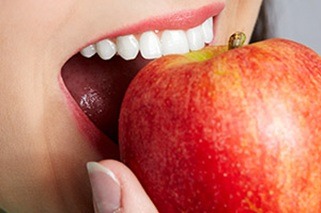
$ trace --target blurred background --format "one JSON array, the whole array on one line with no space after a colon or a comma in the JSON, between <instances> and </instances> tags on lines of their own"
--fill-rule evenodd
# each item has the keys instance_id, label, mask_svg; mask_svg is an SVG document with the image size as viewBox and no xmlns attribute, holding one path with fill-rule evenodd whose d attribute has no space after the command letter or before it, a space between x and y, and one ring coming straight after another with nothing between
<instances>
[{"instance_id":1,"label":"blurred background","mask_svg":"<svg viewBox=\"0 0 321 213\"><path fill-rule=\"evenodd\" d=\"M296 41L305 45L311 48L317 52L321 55L321 0L263 0L264 4L262 10L259 21L263 23L264 27L259 25L259 29L256 31L258 38L264 34L265 38L276 37L280 37L285 38Z\"/></svg>"}]
</instances>

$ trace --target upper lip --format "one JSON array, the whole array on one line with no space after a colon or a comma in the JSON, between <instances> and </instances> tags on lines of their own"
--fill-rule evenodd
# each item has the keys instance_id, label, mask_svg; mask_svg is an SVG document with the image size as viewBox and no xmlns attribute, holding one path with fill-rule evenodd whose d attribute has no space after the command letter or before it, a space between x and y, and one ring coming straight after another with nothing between
<instances>
[{"instance_id":1,"label":"upper lip","mask_svg":"<svg viewBox=\"0 0 321 213\"><path fill-rule=\"evenodd\" d=\"M96 43L100 40L107 38L115 38L119 36L127 35L132 34L139 34L151 30L157 30L161 31L167 29L186 29L194 27L199 25L207 19L215 16L219 14L223 10L225 6L225 2L216 2L196 9L190 10L184 10L175 12L170 14L166 14L161 16L151 17L147 19L141 21L128 27L121 28L112 32L106 33L101 34L99 37L94 39L82 46L79 50L84 47L90 44Z\"/></svg>"}]
</instances>

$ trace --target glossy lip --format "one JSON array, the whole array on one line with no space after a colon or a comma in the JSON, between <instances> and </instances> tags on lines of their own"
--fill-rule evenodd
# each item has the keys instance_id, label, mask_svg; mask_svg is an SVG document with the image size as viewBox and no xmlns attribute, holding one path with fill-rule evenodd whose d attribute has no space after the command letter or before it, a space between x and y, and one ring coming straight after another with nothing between
<instances>
[{"instance_id":1,"label":"glossy lip","mask_svg":"<svg viewBox=\"0 0 321 213\"><path fill-rule=\"evenodd\" d=\"M101 132L91 121L85 114L81 109L69 92L64 83L61 74L58 77L58 82L61 89L63 93L68 107L71 111L74 117L77 126L80 131L90 143L94 150L98 151L103 158L107 158L106 157L114 159L120 159L118 151L118 146L108 137Z\"/></svg>"},{"instance_id":2,"label":"glossy lip","mask_svg":"<svg viewBox=\"0 0 321 213\"><path fill-rule=\"evenodd\" d=\"M199 25L209 18L217 16L225 7L225 2L216 2L196 9L188 10L184 10L160 16L152 17L137 23L106 34L103 34L97 38L93 39L87 43L77 50L79 52L83 48L91 44L93 44L101 40L108 38L115 38L119 36L134 34L139 34L148 31L155 30L162 31L167 29L172 30L177 29L181 29L185 30Z\"/></svg>"},{"instance_id":3,"label":"glossy lip","mask_svg":"<svg viewBox=\"0 0 321 213\"><path fill-rule=\"evenodd\" d=\"M204 6L198 9L181 11L157 17L152 17L127 27L122 28L113 32L107 34L103 34L100 37L93 40L77 50L74 54L80 51L84 47L97 42L105 38L114 38L118 36L132 34L137 34L151 30L157 30L161 31L167 29L188 29L199 25L209 18L217 16L225 7L225 3L221 2ZM64 83L60 72L58 79L59 85L66 99L66 103L73 114L77 125L81 132L92 144L95 149L99 150L103 156L113 157L117 159L120 157L116 154L118 149L116 144L99 130L90 120L81 109L69 92Z\"/></svg>"}]
</instances>

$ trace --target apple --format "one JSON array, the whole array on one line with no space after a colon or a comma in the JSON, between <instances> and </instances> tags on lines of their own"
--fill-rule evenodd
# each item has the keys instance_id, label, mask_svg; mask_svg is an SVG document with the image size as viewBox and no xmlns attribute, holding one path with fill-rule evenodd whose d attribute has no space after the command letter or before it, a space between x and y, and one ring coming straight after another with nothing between
<instances>
[{"instance_id":1,"label":"apple","mask_svg":"<svg viewBox=\"0 0 321 213\"><path fill-rule=\"evenodd\" d=\"M279 39L271 39L230 50L226 46L211 47L184 55L171 55L152 62L140 71L128 88L122 105L119 123L119 141L122 160L136 175L160 212L321 212L321 57L307 47L289 40Z\"/></svg>"}]
</instances>

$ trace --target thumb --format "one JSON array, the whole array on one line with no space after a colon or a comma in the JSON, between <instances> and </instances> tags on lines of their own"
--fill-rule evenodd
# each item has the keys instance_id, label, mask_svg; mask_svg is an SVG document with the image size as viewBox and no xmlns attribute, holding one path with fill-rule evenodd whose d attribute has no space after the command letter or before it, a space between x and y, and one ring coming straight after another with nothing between
<instances>
[{"instance_id":1,"label":"thumb","mask_svg":"<svg viewBox=\"0 0 321 213\"><path fill-rule=\"evenodd\" d=\"M97 213L122 212L138 213L142 213L146 212L150 213L157 212L156 208L142 187L137 179L131 171L123 164L119 162L112 160L105 160L98 163L92 162L87 163L87 167L91 184L95 211Z\"/></svg>"}]
</instances>

